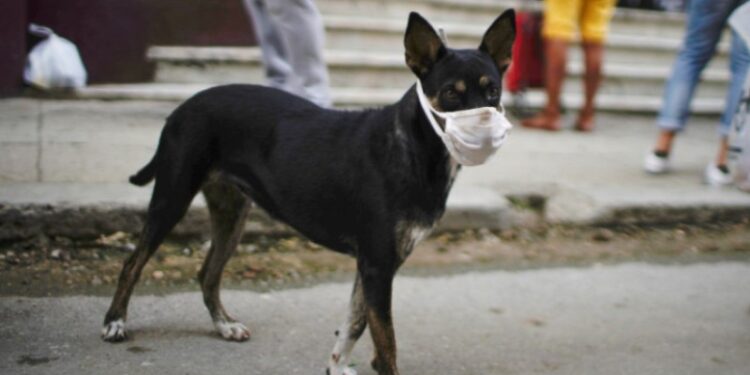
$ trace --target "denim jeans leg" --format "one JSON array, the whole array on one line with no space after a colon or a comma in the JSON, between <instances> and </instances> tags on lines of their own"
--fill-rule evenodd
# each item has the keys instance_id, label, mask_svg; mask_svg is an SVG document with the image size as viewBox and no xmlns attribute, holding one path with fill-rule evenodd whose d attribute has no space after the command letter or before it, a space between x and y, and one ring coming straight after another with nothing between
<instances>
[{"instance_id":1,"label":"denim jeans leg","mask_svg":"<svg viewBox=\"0 0 750 375\"><path fill-rule=\"evenodd\" d=\"M720 136L725 137L729 135L731 124L738 107L742 92L746 76L750 67L750 53L745 42L736 32L732 31L732 39L729 65L731 73L730 83L727 95L725 109L721 118L719 129Z\"/></svg>"},{"instance_id":2,"label":"denim jeans leg","mask_svg":"<svg viewBox=\"0 0 750 375\"><path fill-rule=\"evenodd\" d=\"M671 75L665 85L662 106L657 119L657 125L663 130L679 131L683 129L689 114L690 105L701 73L714 53L730 11L737 5L737 0L692 0L688 14L686 34L680 51L673 67Z\"/></svg>"}]
</instances>

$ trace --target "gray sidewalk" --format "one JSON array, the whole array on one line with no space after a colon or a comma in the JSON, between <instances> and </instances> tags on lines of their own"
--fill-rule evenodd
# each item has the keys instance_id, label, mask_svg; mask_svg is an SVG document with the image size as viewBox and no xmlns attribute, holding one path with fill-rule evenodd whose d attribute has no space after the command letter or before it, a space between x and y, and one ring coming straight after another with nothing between
<instances>
[{"instance_id":1,"label":"gray sidewalk","mask_svg":"<svg viewBox=\"0 0 750 375\"><path fill-rule=\"evenodd\" d=\"M399 365L403 374L551 374L562 375L599 374L746 374L750 364L750 323L748 291L750 265L741 261L688 265L657 265L637 263L586 268L559 268L519 271L500 271L422 278L398 276L394 288L394 316L399 352ZM241 290L223 291L226 309L250 327L254 336L246 343L225 343L214 333L199 292L135 296L128 319L133 339L122 344L105 344L98 337L109 297L78 296L34 298L0 297L0 374L260 374L322 374L333 344L335 327L344 319L351 283L329 283L306 288L259 293ZM373 346L367 333L354 348L352 360L361 375L375 374L368 368Z\"/></svg>"},{"instance_id":2,"label":"gray sidewalk","mask_svg":"<svg viewBox=\"0 0 750 375\"><path fill-rule=\"evenodd\" d=\"M688 131L679 138L673 155L675 170L671 175L655 177L642 173L641 162L656 133L650 117L630 115L601 115L595 133L583 134L571 131L552 133L524 129L517 125L509 141L487 165L462 169L449 201L449 210L441 225L444 229L487 227L496 229L539 222L586 224L635 224L699 222L750 216L750 195L731 189L713 189L701 184L702 170L715 154L717 137L711 120L702 117L692 120ZM125 102L10 99L0 101L0 204L0 239L11 239L43 232L56 235L87 236L119 230L137 231L151 190L128 185L125 179L148 161L152 155L165 117L177 104L172 102ZM202 199L197 198L190 217L180 229L187 233L206 230ZM259 212L250 226L264 231L272 224ZM530 196L536 199L538 211L529 211L526 202Z\"/></svg>"}]
</instances>

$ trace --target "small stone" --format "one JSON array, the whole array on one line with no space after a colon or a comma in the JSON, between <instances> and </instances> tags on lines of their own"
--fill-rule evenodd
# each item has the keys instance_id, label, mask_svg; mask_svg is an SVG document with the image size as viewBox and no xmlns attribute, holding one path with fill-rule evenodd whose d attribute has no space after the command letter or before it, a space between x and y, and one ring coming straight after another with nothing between
<instances>
[{"instance_id":1,"label":"small stone","mask_svg":"<svg viewBox=\"0 0 750 375\"><path fill-rule=\"evenodd\" d=\"M55 260L59 260L63 258L63 253L61 249L57 248L55 249L53 249L50 253L50 258Z\"/></svg>"},{"instance_id":2,"label":"small stone","mask_svg":"<svg viewBox=\"0 0 750 375\"><path fill-rule=\"evenodd\" d=\"M152 278L155 280L160 280L164 278L164 272L159 270L152 272Z\"/></svg>"},{"instance_id":3,"label":"small stone","mask_svg":"<svg viewBox=\"0 0 750 375\"><path fill-rule=\"evenodd\" d=\"M592 237L593 240L599 242L607 242L611 241L614 237L615 236L614 232L608 229L599 229Z\"/></svg>"},{"instance_id":4,"label":"small stone","mask_svg":"<svg viewBox=\"0 0 750 375\"><path fill-rule=\"evenodd\" d=\"M190 247L186 247L182 249L181 252L184 256L191 256L193 252L193 251Z\"/></svg>"},{"instance_id":5,"label":"small stone","mask_svg":"<svg viewBox=\"0 0 750 375\"><path fill-rule=\"evenodd\" d=\"M121 242L127 238L127 234L123 232L119 231L108 236L102 235L97 239L97 243L104 245L110 246L115 245Z\"/></svg>"},{"instance_id":6,"label":"small stone","mask_svg":"<svg viewBox=\"0 0 750 375\"><path fill-rule=\"evenodd\" d=\"M241 245L240 252L245 253L253 253L257 251L258 249L259 248L255 245L253 244L249 244L247 245L242 246Z\"/></svg>"},{"instance_id":7,"label":"small stone","mask_svg":"<svg viewBox=\"0 0 750 375\"><path fill-rule=\"evenodd\" d=\"M122 246L122 249L128 252L134 252L136 248L136 246L134 243L128 242Z\"/></svg>"},{"instance_id":8,"label":"small stone","mask_svg":"<svg viewBox=\"0 0 750 375\"><path fill-rule=\"evenodd\" d=\"M536 318L531 318L527 320L527 323L536 327L541 327L546 325L546 324L543 320Z\"/></svg>"},{"instance_id":9,"label":"small stone","mask_svg":"<svg viewBox=\"0 0 750 375\"><path fill-rule=\"evenodd\" d=\"M500 238L507 241L512 241L518 238L518 234L515 230L506 229L501 232L500 233Z\"/></svg>"},{"instance_id":10,"label":"small stone","mask_svg":"<svg viewBox=\"0 0 750 375\"><path fill-rule=\"evenodd\" d=\"M94 276L92 280L91 281L91 285L96 286L102 285L103 283L102 279L98 276Z\"/></svg>"},{"instance_id":11,"label":"small stone","mask_svg":"<svg viewBox=\"0 0 750 375\"><path fill-rule=\"evenodd\" d=\"M676 229L674 232L674 238L680 240L684 239L685 238L687 234L685 230L681 229Z\"/></svg>"}]
</instances>

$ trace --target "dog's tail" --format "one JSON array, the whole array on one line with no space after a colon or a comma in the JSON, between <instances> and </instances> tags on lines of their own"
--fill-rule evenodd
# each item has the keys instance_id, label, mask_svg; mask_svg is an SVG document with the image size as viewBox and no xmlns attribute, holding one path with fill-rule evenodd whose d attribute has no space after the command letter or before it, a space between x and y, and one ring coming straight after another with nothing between
<instances>
[{"instance_id":1,"label":"dog's tail","mask_svg":"<svg viewBox=\"0 0 750 375\"><path fill-rule=\"evenodd\" d=\"M152 159L152 160L136 173L129 178L130 183L139 186L143 186L147 184L154 179L156 173L155 169L156 159L156 154Z\"/></svg>"}]
</instances>

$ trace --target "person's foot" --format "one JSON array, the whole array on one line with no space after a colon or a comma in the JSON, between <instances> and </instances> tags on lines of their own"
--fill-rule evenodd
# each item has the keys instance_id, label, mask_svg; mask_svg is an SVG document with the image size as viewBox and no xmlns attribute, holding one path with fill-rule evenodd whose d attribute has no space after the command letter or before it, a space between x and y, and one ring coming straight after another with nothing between
<instances>
[{"instance_id":1,"label":"person's foot","mask_svg":"<svg viewBox=\"0 0 750 375\"><path fill-rule=\"evenodd\" d=\"M553 114L545 111L540 113L535 116L525 120L521 122L522 126L530 128L539 129L550 131L558 131L561 129L560 120L560 114Z\"/></svg>"},{"instance_id":2,"label":"person's foot","mask_svg":"<svg viewBox=\"0 0 750 375\"><path fill-rule=\"evenodd\" d=\"M575 123L574 129L581 132L590 132L594 130L595 123L594 120L594 110L582 110L579 114L579 116Z\"/></svg>"},{"instance_id":3,"label":"person's foot","mask_svg":"<svg viewBox=\"0 0 750 375\"><path fill-rule=\"evenodd\" d=\"M645 156L643 167L645 171L651 174L664 174L668 172L671 168L667 152L654 151L649 153Z\"/></svg>"},{"instance_id":4,"label":"person's foot","mask_svg":"<svg viewBox=\"0 0 750 375\"><path fill-rule=\"evenodd\" d=\"M706 168L704 174L704 182L708 185L714 187L721 187L729 185L732 183L732 177L730 172L726 165L717 165L712 162Z\"/></svg>"}]
</instances>

